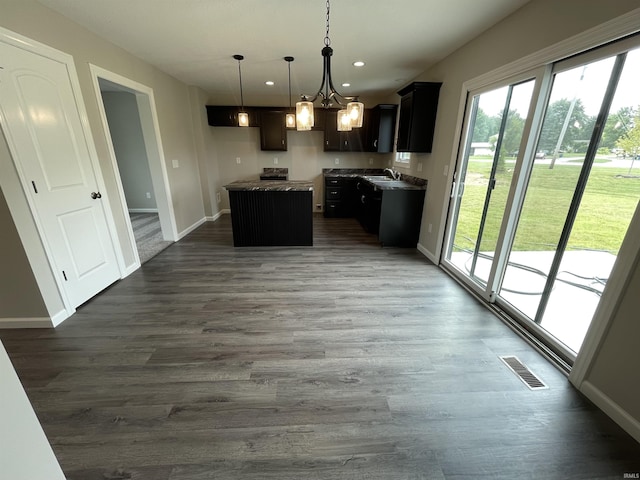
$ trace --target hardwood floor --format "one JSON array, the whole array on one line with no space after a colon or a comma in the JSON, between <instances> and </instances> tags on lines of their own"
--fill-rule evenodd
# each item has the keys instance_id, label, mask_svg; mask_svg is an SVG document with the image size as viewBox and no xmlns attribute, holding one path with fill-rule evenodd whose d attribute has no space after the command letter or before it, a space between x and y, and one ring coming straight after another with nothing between
<instances>
[{"instance_id":1,"label":"hardwood floor","mask_svg":"<svg viewBox=\"0 0 640 480\"><path fill-rule=\"evenodd\" d=\"M640 472L640 445L572 388L565 377L421 254L411 249L383 249L351 219L314 219L314 247L233 249L229 215L213 223L207 223L80 308L76 314L55 330L0 331L1 337L65 473L70 480L349 479L552 479L623 478L623 474ZM530 391L501 362L498 355L516 355L551 387L547 390Z\"/></svg>"}]
</instances>

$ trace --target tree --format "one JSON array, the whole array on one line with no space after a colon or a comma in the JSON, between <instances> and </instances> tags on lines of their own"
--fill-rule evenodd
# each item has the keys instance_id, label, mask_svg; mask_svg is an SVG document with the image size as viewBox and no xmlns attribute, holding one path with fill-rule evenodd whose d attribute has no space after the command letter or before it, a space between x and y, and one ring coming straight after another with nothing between
<instances>
[{"instance_id":1,"label":"tree","mask_svg":"<svg viewBox=\"0 0 640 480\"><path fill-rule=\"evenodd\" d=\"M626 126L627 128L626 133L617 140L616 145L618 148L622 148L626 152L634 156L640 154L640 108L637 109L632 120Z\"/></svg>"},{"instance_id":2,"label":"tree","mask_svg":"<svg viewBox=\"0 0 640 480\"><path fill-rule=\"evenodd\" d=\"M629 129L633 124L633 120L636 113L634 109L630 107L622 107L615 113L608 116L603 132L599 147L611 150L616 147L618 141Z\"/></svg>"},{"instance_id":3,"label":"tree","mask_svg":"<svg viewBox=\"0 0 640 480\"><path fill-rule=\"evenodd\" d=\"M480 108L478 108L476 114L473 133L472 142L489 142L489 137L493 134L492 127L492 122L490 117Z\"/></svg>"},{"instance_id":4,"label":"tree","mask_svg":"<svg viewBox=\"0 0 640 480\"><path fill-rule=\"evenodd\" d=\"M585 151L588 144L595 119L586 114L581 100L577 99L574 106L568 126L561 144L561 149L567 151ZM572 101L567 99L561 99L550 104L547 109L538 145L538 151L553 152L555 149L562 131L562 127L565 121L571 105Z\"/></svg>"},{"instance_id":5,"label":"tree","mask_svg":"<svg viewBox=\"0 0 640 480\"><path fill-rule=\"evenodd\" d=\"M505 158L510 154L518 149L521 143L525 120L520 115L517 110L509 110L498 157L497 172L505 172ZM498 139L498 134L491 137L490 141L495 150ZM497 118L501 120L502 114L499 114Z\"/></svg>"}]
</instances>

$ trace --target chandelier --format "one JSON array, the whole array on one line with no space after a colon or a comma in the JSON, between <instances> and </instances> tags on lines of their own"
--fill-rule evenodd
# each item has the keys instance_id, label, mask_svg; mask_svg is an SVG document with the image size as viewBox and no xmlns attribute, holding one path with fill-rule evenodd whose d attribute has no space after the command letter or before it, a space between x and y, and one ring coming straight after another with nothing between
<instances>
[{"instance_id":1,"label":"chandelier","mask_svg":"<svg viewBox=\"0 0 640 480\"><path fill-rule=\"evenodd\" d=\"M333 51L329 35L330 25L330 0L326 1L326 34L324 40L324 46L322 50L323 62L323 72L321 86L313 97L303 95L300 101L296 103L296 127L298 131L311 130L314 124L313 102L321 97L321 107L330 108L335 103L343 108L337 112L337 131L349 131L353 128L362 127L364 108L364 104L358 101L358 97L341 95L334 87L331 75L331 58Z\"/></svg>"}]
</instances>

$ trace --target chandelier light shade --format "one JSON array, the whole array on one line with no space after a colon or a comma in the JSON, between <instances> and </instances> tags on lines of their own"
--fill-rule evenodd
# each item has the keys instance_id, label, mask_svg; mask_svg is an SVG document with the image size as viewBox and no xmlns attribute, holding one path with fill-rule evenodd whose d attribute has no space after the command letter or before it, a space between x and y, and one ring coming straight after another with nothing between
<instances>
[{"instance_id":1,"label":"chandelier light shade","mask_svg":"<svg viewBox=\"0 0 640 480\"><path fill-rule=\"evenodd\" d=\"M241 62L244 58L243 55L235 54L237 55L233 55L233 58L238 61L239 80L240 90L241 106L240 111L238 114L238 125L241 127L249 127L249 117L248 113L244 111L243 92L242 81L241 66Z\"/></svg>"},{"instance_id":2,"label":"chandelier light shade","mask_svg":"<svg viewBox=\"0 0 640 480\"><path fill-rule=\"evenodd\" d=\"M364 104L358 101L354 101L347 104L347 110L349 114L351 121L351 126L355 128L362 127L363 123L364 111Z\"/></svg>"},{"instance_id":3,"label":"chandelier light shade","mask_svg":"<svg viewBox=\"0 0 640 480\"><path fill-rule=\"evenodd\" d=\"M313 103L303 98L302 101L296 103L296 129L299 131L309 131L314 125L314 120Z\"/></svg>"},{"instance_id":4,"label":"chandelier light shade","mask_svg":"<svg viewBox=\"0 0 640 480\"><path fill-rule=\"evenodd\" d=\"M357 97L341 95L334 87L331 72L331 57L333 54L333 50L330 45L331 41L329 36L330 24L330 0L326 0L326 34L324 40L324 47L321 52L323 57L323 72L321 86L313 97L304 96L296 105L297 130L310 130L313 125L313 103L319 98L321 98L321 106L325 108L330 108L334 103L343 108L347 112L347 118L349 118L349 126L348 130L346 124L341 120L342 116L338 113L338 130L343 131L347 131L354 127L362 127L364 110L364 104L358 101Z\"/></svg>"},{"instance_id":5,"label":"chandelier light shade","mask_svg":"<svg viewBox=\"0 0 640 480\"><path fill-rule=\"evenodd\" d=\"M289 99L289 109L285 116L285 124L286 128L296 128L296 115L297 114L293 113L291 97L291 64L294 60L294 57L290 56L283 57L288 64L288 77Z\"/></svg>"},{"instance_id":6,"label":"chandelier light shade","mask_svg":"<svg viewBox=\"0 0 640 480\"><path fill-rule=\"evenodd\" d=\"M352 131L352 119L350 113L348 109L340 109L337 114L337 131Z\"/></svg>"}]
</instances>

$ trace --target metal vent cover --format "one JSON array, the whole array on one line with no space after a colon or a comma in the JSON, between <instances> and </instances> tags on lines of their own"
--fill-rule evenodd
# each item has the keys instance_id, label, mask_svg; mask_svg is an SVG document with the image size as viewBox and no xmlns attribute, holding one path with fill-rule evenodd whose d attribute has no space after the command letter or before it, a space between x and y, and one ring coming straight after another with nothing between
<instances>
[{"instance_id":1,"label":"metal vent cover","mask_svg":"<svg viewBox=\"0 0 640 480\"><path fill-rule=\"evenodd\" d=\"M501 356L499 357L511 371L517 375L520 379L529 389L533 390L548 389L549 387L530 370L515 356Z\"/></svg>"}]
</instances>

